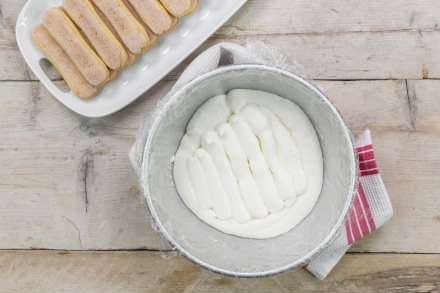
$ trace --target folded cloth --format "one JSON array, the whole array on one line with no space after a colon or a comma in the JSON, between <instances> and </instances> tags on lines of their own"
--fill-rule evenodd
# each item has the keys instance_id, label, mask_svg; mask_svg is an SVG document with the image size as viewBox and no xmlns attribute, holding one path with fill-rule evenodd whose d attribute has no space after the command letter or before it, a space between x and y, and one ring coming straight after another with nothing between
<instances>
[{"instance_id":1,"label":"folded cloth","mask_svg":"<svg viewBox=\"0 0 440 293\"><path fill-rule=\"evenodd\" d=\"M345 226L341 228L331 243L322 250L313 256L305 268L320 279L324 279L353 243L378 228L391 218L393 212L389 198L377 167L372 146L370 131L366 130L355 145L357 152L359 164L359 186L350 211L347 215ZM254 40L248 40L246 47L230 43L220 43L211 47L195 58L182 74L171 91L176 89L200 75L222 66L233 64L263 64L281 68L306 78L302 67L297 62L293 62L276 48L266 43ZM139 137L130 153L134 168L140 168L142 159L141 155L145 142L146 137ZM141 129L140 135L147 133Z\"/></svg>"},{"instance_id":2,"label":"folded cloth","mask_svg":"<svg viewBox=\"0 0 440 293\"><path fill-rule=\"evenodd\" d=\"M359 174L359 185L350 210L346 218L344 227L339 232L331 243L324 249L313 256L311 261L304 267L319 279L324 279L343 256L353 243L364 237L381 226L392 217L393 213L392 206L387 192L377 166L370 131L366 130L359 138L355 145L358 158Z\"/></svg>"},{"instance_id":3,"label":"folded cloth","mask_svg":"<svg viewBox=\"0 0 440 293\"><path fill-rule=\"evenodd\" d=\"M247 43L245 47L237 44L223 42L215 45L209 48L196 57L187 67L176 82L173 88L176 88L182 85L198 76L213 70L219 67L234 64L261 64L280 68L306 78L303 67L297 61L292 61L275 47L267 43L255 40L247 40Z\"/></svg>"}]
</instances>

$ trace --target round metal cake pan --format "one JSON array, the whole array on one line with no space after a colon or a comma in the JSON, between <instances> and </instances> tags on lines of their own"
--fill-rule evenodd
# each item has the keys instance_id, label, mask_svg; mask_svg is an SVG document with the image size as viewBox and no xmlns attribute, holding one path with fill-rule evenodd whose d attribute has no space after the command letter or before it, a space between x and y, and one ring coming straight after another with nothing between
<instances>
[{"instance_id":1,"label":"round metal cake pan","mask_svg":"<svg viewBox=\"0 0 440 293\"><path fill-rule=\"evenodd\" d=\"M201 75L172 93L170 97L155 110L144 149L142 167L141 183L144 195L155 224L163 236L183 255L200 266L215 272L236 277L259 277L276 274L305 265L318 252L325 248L337 234L342 227L357 187L357 167L355 153L350 132L339 113L322 91L301 77L281 69L263 65L229 65ZM323 154L324 172L322 191L315 206L309 215L290 231L277 237L261 240L239 237L223 233L199 220L185 205L178 194L174 184L172 159L185 132L186 125L196 110L208 99L238 88L260 90L276 94L297 104L308 116L317 132Z\"/></svg>"}]
</instances>

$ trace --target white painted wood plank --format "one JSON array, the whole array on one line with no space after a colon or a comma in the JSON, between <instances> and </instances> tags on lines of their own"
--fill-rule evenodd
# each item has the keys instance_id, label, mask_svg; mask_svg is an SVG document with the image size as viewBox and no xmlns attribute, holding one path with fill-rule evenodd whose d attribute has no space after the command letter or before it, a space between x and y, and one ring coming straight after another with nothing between
<instances>
[{"instance_id":1,"label":"white painted wood plank","mask_svg":"<svg viewBox=\"0 0 440 293\"><path fill-rule=\"evenodd\" d=\"M271 43L302 64L313 79L405 79L440 78L440 68L440 32L437 28L440 16L439 1L429 1L413 4L405 0L405 9L400 8L403 4L394 1L385 3L381 1L367 2L356 1L356 4L348 4L343 1L320 1L309 3L311 1L253 1L247 3L244 8L194 54L184 62L181 68L189 63L196 55L209 46L220 41L228 41L244 44L247 38L253 38ZM0 33L3 37L0 43L0 64L4 64L0 69L0 80L36 79L34 75L28 70L17 48L14 35L16 16L26 1L1 1L2 16L11 13L2 18L3 24L0 28ZM176 79L175 74L169 77Z\"/></svg>"},{"instance_id":2,"label":"white painted wood plank","mask_svg":"<svg viewBox=\"0 0 440 293\"><path fill-rule=\"evenodd\" d=\"M98 119L86 119L75 114L60 104L38 83L2 82L0 86L0 95L2 102L0 124L0 209L2 213L0 220L0 234L4 235L0 241L0 248L62 248L67 249L168 248L151 226L149 214L139 190L137 178L128 159L128 152L134 142L138 125L143 115L154 107L158 98L165 94L169 87L166 83L154 88L138 102L110 117Z\"/></svg>"},{"instance_id":3,"label":"white painted wood plank","mask_svg":"<svg viewBox=\"0 0 440 293\"><path fill-rule=\"evenodd\" d=\"M440 31L399 31L321 34L293 34L225 35L215 35L197 50L171 73L168 78L176 79L180 74L196 56L211 46L221 42L230 42L245 45L249 39L264 42L278 49L291 60L297 61L304 69L309 78L317 80L357 80L422 79L440 79L440 51L436 49L440 47Z\"/></svg>"},{"instance_id":4,"label":"white painted wood plank","mask_svg":"<svg viewBox=\"0 0 440 293\"><path fill-rule=\"evenodd\" d=\"M417 130L435 133L438 133L440 129L440 106L439 102L440 98L440 80L411 80L413 81L408 81L409 91L412 103L412 110L416 119L414 123Z\"/></svg>"},{"instance_id":5,"label":"white painted wood plank","mask_svg":"<svg viewBox=\"0 0 440 293\"><path fill-rule=\"evenodd\" d=\"M167 92L173 82L165 81L155 87L134 104L110 117L98 119L88 119L77 116L58 103L38 82L0 82L0 89L0 188L1 204L0 233L6 236L0 240L0 248L125 249L148 248L154 249L169 248L152 227L138 188L136 178L127 159L127 153L134 140L135 133L142 114L151 110L158 98ZM328 93L355 134L367 127L372 127L380 168L396 208L396 216L388 225L353 248L361 250L438 252L439 237L431 235L438 225L438 202L435 196L439 189L437 176L439 163L435 150L440 142L437 137L436 98L439 87L438 81L410 81L407 96L405 81L378 80L374 81L318 81ZM347 27L331 33L322 28L324 33L307 32L270 35L270 31L257 32L244 28L249 34L275 45L295 58L304 65L310 77L329 79L434 78L440 76L439 51L440 35L436 29L428 28L437 19L420 4L411 22L426 27L419 32L412 28L394 29L390 26L382 31L376 31L373 24L350 31ZM25 68L13 40L14 15L25 1L6 1L1 2L1 34L4 38L0 44L0 79L26 79L30 77ZM231 41L245 43L246 35L223 31L209 40L198 52L217 41ZM174 80L185 66L197 54L193 54L185 63L168 76L167 80ZM429 245L419 246L420 239L424 239ZM256 8L268 5L255 1ZM323 7L337 10L333 3ZM227 24L233 28L236 17ZM302 6L306 2L295 2Z\"/></svg>"},{"instance_id":6,"label":"white painted wood plank","mask_svg":"<svg viewBox=\"0 0 440 293\"><path fill-rule=\"evenodd\" d=\"M331 101L332 101L351 130L357 132L363 131L368 128L374 131L399 130L412 130L411 117L408 105L406 82L401 80L354 81L326 81L318 80L312 82L323 90Z\"/></svg>"},{"instance_id":7,"label":"white painted wood plank","mask_svg":"<svg viewBox=\"0 0 440 293\"><path fill-rule=\"evenodd\" d=\"M370 32L331 34L291 35L287 34L275 35L261 35L255 36L258 40L269 43L279 49L293 60L297 61L305 68L307 75L314 79L348 80L369 79L407 79L440 78L440 53L437 49L440 45L440 31L397 31L395 32ZM248 36L236 36L225 40L228 41L244 44L248 38L255 37L249 34ZM226 39L224 35L209 40L208 44L213 44Z\"/></svg>"},{"instance_id":8,"label":"white painted wood plank","mask_svg":"<svg viewBox=\"0 0 440 293\"><path fill-rule=\"evenodd\" d=\"M0 98L3 102L0 117L0 163L0 192L3 215L0 219L0 233L8 236L0 239L0 248L102 249L169 248L151 226L148 213L140 195L135 175L128 161L128 151L132 144L142 114L151 111L157 101L171 86L172 82L163 82L132 105L114 115L99 119L88 119L77 116L66 109L47 93L38 82L1 82ZM438 226L438 201L433 197L440 189L437 176L440 163L439 158L432 150L437 148L440 141L434 133L413 131L411 127L404 81L354 81L348 82L314 81L322 86L356 135L369 126L372 130L379 165L397 213L392 221L357 248L375 251L406 251L438 252L440 237L428 234ZM431 243L420 247L421 240ZM437 91L438 87L428 86L433 92ZM87 204L84 196L87 187ZM415 229L403 229L407 225ZM406 156L406 149L412 155ZM419 193L425 196L416 197Z\"/></svg>"},{"instance_id":9,"label":"white painted wood plank","mask_svg":"<svg viewBox=\"0 0 440 293\"><path fill-rule=\"evenodd\" d=\"M416 1L409 0L389 1L382 1L378 0L366 1L357 0L348 2L339 0L335 1L318 0L312 1L305 0L289 1L283 0L261 1L250 0L233 18L227 25L220 29L220 33L227 35L235 34L239 35L258 34L326 34L346 32L376 32L406 30L436 30L440 23L440 3L434 0Z\"/></svg>"},{"instance_id":10,"label":"white painted wood plank","mask_svg":"<svg viewBox=\"0 0 440 293\"><path fill-rule=\"evenodd\" d=\"M46 293L57 292L128 292L170 292L212 292L216 293L225 292L375 292L438 292L440 288L438 281L440 270L440 255L381 254L347 254L324 281L319 280L303 269L298 269L274 276L259 278L233 278L207 272L181 256L173 256L157 252L105 252L9 251L1 251L0 256L0 292L42 292Z\"/></svg>"},{"instance_id":11,"label":"white painted wood plank","mask_svg":"<svg viewBox=\"0 0 440 293\"><path fill-rule=\"evenodd\" d=\"M380 229L354 245L349 252L324 282L318 281L303 269L264 279L239 279L223 277L206 272L184 258L171 253L135 251L131 252L0 251L0 291L7 292L179 292L307 291L337 292L344 291L439 291L438 278L440 271L440 237L437 233L440 221L439 176L440 156L436 153L440 146L440 128L438 100L440 71L440 2L436 0L359 1L251 0L211 38L161 82L136 102L119 112L106 118L90 119L76 115L57 102L38 82L27 82L36 79L26 66L15 41L15 24L18 14L26 0L0 0L0 213L0 249L124 250L141 249L171 249L153 227L128 158L128 151L133 143L141 117L152 110L159 98L165 94L187 65L201 52L213 44L223 41L245 44L248 37L273 44L304 66L309 76L323 88L340 112L355 136L366 128L371 128L379 168L392 201L395 213L393 218ZM51 79L59 79L59 75L51 71ZM364 252L387 252L382 254Z\"/></svg>"}]
</instances>

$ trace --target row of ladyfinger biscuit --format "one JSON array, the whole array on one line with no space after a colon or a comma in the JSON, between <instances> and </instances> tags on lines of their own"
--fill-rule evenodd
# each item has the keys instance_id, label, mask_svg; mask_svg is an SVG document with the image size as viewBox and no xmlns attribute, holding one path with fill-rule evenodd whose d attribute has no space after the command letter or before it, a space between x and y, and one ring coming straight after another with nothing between
<instances>
[{"instance_id":1,"label":"row of ladyfinger biscuit","mask_svg":"<svg viewBox=\"0 0 440 293\"><path fill-rule=\"evenodd\" d=\"M179 18L195 10L198 4L198 0L63 0L61 6L51 8L45 12L41 23L34 28L32 35L34 42L60 73L71 90L79 97L83 99L90 99L98 93L98 88L113 79L119 70L135 62L137 56L144 52L156 42L159 36L173 29Z\"/></svg>"}]
</instances>

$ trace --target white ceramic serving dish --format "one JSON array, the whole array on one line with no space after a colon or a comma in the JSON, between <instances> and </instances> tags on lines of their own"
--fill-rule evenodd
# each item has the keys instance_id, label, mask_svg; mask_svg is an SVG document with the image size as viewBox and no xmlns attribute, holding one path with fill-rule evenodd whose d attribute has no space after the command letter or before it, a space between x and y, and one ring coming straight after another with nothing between
<instances>
[{"instance_id":1,"label":"white ceramic serving dish","mask_svg":"<svg viewBox=\"0 0 440 293\"><path fill-rule=\"evenodd\" d=\"M28 65L43 84L62 104L79 114L89 117L102 117L113 113L123 108L135 100L160 80L181 62L207 39L221 26L244 4L247 0L205 0L199 1L199 7L190 15L181 18L176 28L169 33L161 37L156 45L140 56L136 63L120 71L116 79L102 87L98 95L90 101L81 100L70 91L66 92L59 89L49 78L40 65L40 60L45 57L32 41L31 34L33 27L40 22L45 11L51 7L61 5L62 0L29 0L22 9L17 20L16 31L17 42L20 50Z\"/></svg>"}]
</instances>

